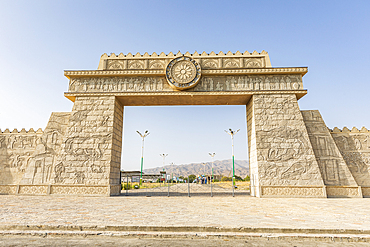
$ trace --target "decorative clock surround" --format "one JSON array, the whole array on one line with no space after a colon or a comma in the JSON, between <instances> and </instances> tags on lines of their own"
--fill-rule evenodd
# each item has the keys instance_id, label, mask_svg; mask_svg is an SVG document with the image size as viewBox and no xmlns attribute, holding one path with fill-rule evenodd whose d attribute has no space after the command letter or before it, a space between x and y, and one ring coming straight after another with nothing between
<instances>
[{"instance_id":1,"label":"decorative clock surround","mask_svg":"<svg viewBox=\"0 0 370 247\"><path fill-rule=\"evenodd\" d=\"M195 87L199 81L201 76L201 68L199 64L193 59L189 57L184 56L174 59L167 65L165 73L166 73L166 78L168 82L171 87L177 90L183 90Z\"/></svg>"}]
</instances>

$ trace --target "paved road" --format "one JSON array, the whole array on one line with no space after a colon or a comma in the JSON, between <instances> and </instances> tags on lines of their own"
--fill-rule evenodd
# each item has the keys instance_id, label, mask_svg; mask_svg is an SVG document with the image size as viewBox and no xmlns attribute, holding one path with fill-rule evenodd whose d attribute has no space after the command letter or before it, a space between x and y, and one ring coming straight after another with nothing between
<instances>
[{"instance_id":1,"label":"paved road","mask_svg":"<svg viewBox=\"0 0 370 247\"><path fill-rule=\"evenodd\" d=\"M236 228L243 227L266 228L290 228L351 229L370 230L370 198L334 199L275 198L258 198L245 196L237 197L129 197L122 196L118 197L68 197L46 196L22 196L0 195L0 227L6 225L30 225L97 226L187 226L218 227L227 227Z\"/></svg>"},{"instance_id":2,"label":"paved road","mask_svg":"<svg viewBox=\"0 0 370 247\"><path fill-rule=\"evenodd\" d=\"M284 247L289 246L306 247L310 246L329 247L351 246L356 247L369 246L369 243L345 243L341 242L337 243L315 242L307 241L301 241L269 240L265 239L253 240L249 240L207 239L208 240L190 239L186 240L182 239L149 239L127 238L98 238L94 239L78 238L50 238L14 237L5 239L0 238L0 246L8 247L15 246L26 246L33 247L50 246L54 247L75 246L131 246L135 247L142 246L169 246L173 247L196 246L218 247L219 246L230 247L259 246Z\"/></svg>"},{"instance_id":3,"label":"paved road","mask_svg":"<svg viewBox=\"0 0 370 247\"><path fill-rule=\"evenodd\" d=\"M0 195L0 246L7 246L13 242L21 246L25 243L36 244L28 246L48 246L51 242L55 246L77 246L92 243L103 246L110 241L114 244L124 245L151 246L165 245L177 246L176 237L181 235L181 246L198 245L216 246L221 243L226 246L242 246L245 242L237 238L242 238L250 244L277 246L311 246L304 242L296 241L296 236L308 239L316 246L340 246L335 243L330 243L332 236L337 236L336 241L344 241L348 238L370 241L370 198L335 199L285 198L256 198L247 196L225 197L129 197L76 197L54 196L22 196ZM140 240L132 240L132 236L146 236ZM356 246L366 246L370 243L356 243ZM59 236L63 234L64 238L49 238L49 236ZM34 238L33 235L48 236L45 238ZM87 238L81 238L88 230L93 232L86 234ZM195 237L195 234L205 234L204 237ZM248 234L258 236L249 239ZM276 234L271 239L269 233ZM105 237L111 233L113 237ZM219 239L219 234L225 234ZM295 235L290 238L289 234ZM175 238L170 240L165 238ZM318 245L324 243L328 245Z\"/></svg>"}]
</instances>

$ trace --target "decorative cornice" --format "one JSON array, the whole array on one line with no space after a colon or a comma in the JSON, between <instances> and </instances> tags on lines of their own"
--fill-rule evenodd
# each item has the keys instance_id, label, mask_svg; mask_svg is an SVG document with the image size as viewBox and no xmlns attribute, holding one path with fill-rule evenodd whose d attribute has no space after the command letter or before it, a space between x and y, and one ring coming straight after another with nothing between
<instances>
[{"instance_id":1,"label":"decorative cornice","mask_svg":"<svg viewBox=\"0 0 370 247\"><path fill-rule=\"evenodd\" d=\"M282 68L269 68L233 69L202 69L202 75L232 75L255 74L298 74L305 75L308 71L308 67L286 67ZM68 78L72 77L101 76L133 76L131 75L140 76L165 76L165 70L159 70L139 69L137 70L84 70L70 71L68 70L64 71L64 75Z\"/></svg>"},{"instance_id":2,"label":"decorative cornice","mask_svg":"<svg viewBox=\"0 0 370 247\"><path fill-rule=\"evenodd\" d=\"M296 94L300 98L307 94L307 89L301 90L259 90L237 91L207 91L203 92L195 91L184 91L162 92L72 92L74 93L68 92L64 92L64 96L73 101L76 96L88 97L95 96L93 97L100 96L110 96L123 97L130 96L128 97L136 96L134 97L147 96L204 96L202 95L209 96L214 95L218 96L223 95L227 96L238 95L244 95L267 94Z\"/></svg>"}]
</instances>

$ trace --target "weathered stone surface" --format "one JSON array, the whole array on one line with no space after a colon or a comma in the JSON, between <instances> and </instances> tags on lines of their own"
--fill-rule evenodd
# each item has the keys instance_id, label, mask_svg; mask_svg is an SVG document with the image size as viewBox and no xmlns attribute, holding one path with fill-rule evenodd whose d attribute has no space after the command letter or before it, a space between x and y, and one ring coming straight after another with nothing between
<instances>
[{"instance_id":1,"label":"weathered stone surface","mask_svg":"<svg viewBox=\"0 0 370 247\"><path fill-rule=\"evenodd\" d=\"M316 158L319 165L320 169L325 185L331 187L327 187L327 195L337 197L362 197L361 190L353 177L335 143L328 129L325 124L319 111L315 110L309 111L302 111L303 117Z\"/></svg>"},{"instance_id":2,"label":"weathered stone surface","mask_svg":"<svg viewBox=\"0 0 370 247\"><path fill-rule=\"evenodd\" d=\"M325 193L318 187L323 187L324 185L304 123L298 105L295 95L291 94L282 94L280 95L254 95L247 106L248 140L249 148L251 183L251 193L256 196L264 196L263 191L266 195L287 196L296 194L302 196L324 197ZM278 190L276 186L282 186L287 188ZM318 189L307 189L307 186L313 186ZM273 186L268 190L268 186ZM300 190L305 192L298 192Z\"/></svg>"},{"instance_id":3,"label":"weathered stone surface","mask_svg":"<svg viewBox=\"0 0 370 247\"><path fill-rule=\"evenodd\" d=\"M243 91L266 90L301 90L303 87L301 75L244 75L240 76L206 76L202 77L196 87L186 91L207 92L232 91L239 90ZM92 92L172 92L177 90L169 86L164 77L158 76L144 77L101 77L71 78L69 84L69 92L73 93Z\"/></svg>"},{"instance_id":4,"label":"weathered stone surface","mask_svg":"<svg viewBox=\"0 0 370 247\"><path fill-rule=\"evenodd\" d=\"M62 139L69 119L70 113L52 113L45 131L38 130L37 132L30 130L29 132L11 133L4 133L0 134L0 154L0 184L50 184L53 180L55 161L56 154L60 152L60 148L62 143Z\"/></svg>"},{"instance_id":5,"label":"weathered stone surface","mask_svg":"<svg viewBox=\"0 0 370 247\"><path fill-rule=\"evenodd\" d=\"M358 185L362 187L363 196L370 197L370 133L367 129L363 127L360 131L354 127L351 131L347 128L343 128L342 132L336 127L331 133L331 134L337 146L349 169Z\"/></svg>"},{"instance_id":6,"label":"weathered stone surface","mask_svg":"<svg viewBox=\"0 0 370 247\"><path fill-rule=\"evenodd\" d=\"M370 135L367 129L334 129L332 133L335 143L331 137L319 113L315 111L300 112L297 101L307 93L303 86L302 77L308 72L306 67L272 68L268 54L264 51L249 53L202 53L152 54L102 55L98 70L72 71L65 71L65 75L69 78L69 89L65 96L74 102L72 112L52 114L45 130L17 130L0 132L0 194L7 194L109 195L116 195L120 193L120 163L122 146L123 106L155 105L247 105L247 118L251 181L251 195L261 197L265 196L292 197L319 197L334 196L353 197L370 196Z\"/></svg>"}]
</instances>

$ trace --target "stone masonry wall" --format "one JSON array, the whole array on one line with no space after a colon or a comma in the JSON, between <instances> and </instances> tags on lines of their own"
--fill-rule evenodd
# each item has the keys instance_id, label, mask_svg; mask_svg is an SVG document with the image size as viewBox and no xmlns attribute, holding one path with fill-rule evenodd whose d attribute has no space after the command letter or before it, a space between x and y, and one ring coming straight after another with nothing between
<instances>
[{"instance_id":1,"label":"stone masonry wall","mask_svg":"<svg viewBox=\"0 0 370 247\"><path fill-rule=\"evenodd\" d=\"M335 142L349 169L358 185L361 186L363 196L370 197L370 132L364 127L360 130L354 127L351 131L346 127L342 130L335 128L330 132Z\"/></svg>"},{"instance_id":2,"label":"stone masonry wall","mask_svg":"<svg viewBox=\"0 0 370 247\"><path fill-rule=\"evenodd\" d=\"M299 109L295 94L277 94L275 95L253 95L247 106L248 136L251 178L256 186L256 196L293 196L316 197L326 197L323 180L315 157L301 113Z\"/></svg>"},{"instance_id":3,"label":"stone masonry wall","mask_svg":"<svg viewBox=\"0 0 370 247\"><path fill-rule=\"evenodd\" d=\"M122 131L118 129L122 127L122 118L115 110L118 103L114 96L106 97L76 97L61 152L57 159L58 172L56 174L57 178L55 182L59 184L96 185L108 185L116 180L112 175L111 167L116 170L120 163L120 151ZM113 152L112 150L113 144L115 147ZM122 108L116 110L121 110Z\"/></svg>"},{"instance_id":4,"label":"stone masonry wall","mask_svg":"<svg viewBox=\"0 0 370 247\"><path fill-rule=\"evenodd\" d=\"M303 117L316 158L319 165L322 176L327 189L327 197L362 197L361 190L352 175L347 165L337 147L327 127L324 122L320 113L316 110L309 111L302 111Z\"/></svg>"},{"instance_id":5,"label":"stone masonry wall","mask_svg":"<svg viewBox=\"0 0 370 247\"><path fill-rule=\"evenodd\" d=\"M0 184L18 184L21 180L23 176L25 171L28 167L32 156L35 151L37 144L43 135L43 131L40 129L36 132L31 128L27 133L23 128L19 133L16 129L11 132L8 129L3 132L0 132Z\"/></svg>"},{"instance_id":6,"label":"stone masonry wall","mask_svg":"<svg viewBox=\"0 0 370 247\"><path fill-rule=\"evenodd\" d=\"M47 185L55 182L56 156L61 151L62 140L71 114L62 112L60 113L52 113L47 126L43 132L40 128L36 133L33 129L27 132L24 129L19 132L15 130L11 133L7 131L0 133L0 185ZM9 187L0 186L0 193L9 193ZM36 192L30 189L30 193Z\"/></svg>"}]
</instances>

